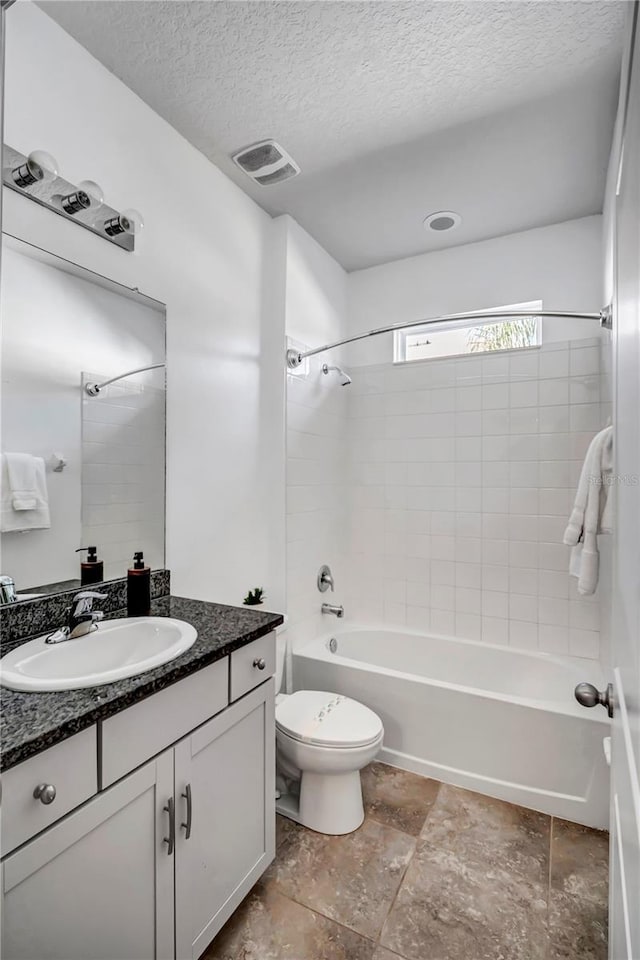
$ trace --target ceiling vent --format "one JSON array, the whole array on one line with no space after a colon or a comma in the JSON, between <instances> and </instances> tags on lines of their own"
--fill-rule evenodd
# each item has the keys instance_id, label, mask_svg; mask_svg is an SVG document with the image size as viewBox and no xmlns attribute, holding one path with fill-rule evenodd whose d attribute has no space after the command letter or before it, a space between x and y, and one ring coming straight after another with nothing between
<instances>
[{"instance_id":1,"label":"ceiling vent","mask_svg":"<svg viewBox=\"0 0 640 960\"><path fill-rule=\"evenodd\" d=\"M279 144L272 140L265 140L244 148L232 157L235 164L254 181L264 186L282 182L296 176L300 173L300 168L288 153Z\"/></svg>"}]
</instances>

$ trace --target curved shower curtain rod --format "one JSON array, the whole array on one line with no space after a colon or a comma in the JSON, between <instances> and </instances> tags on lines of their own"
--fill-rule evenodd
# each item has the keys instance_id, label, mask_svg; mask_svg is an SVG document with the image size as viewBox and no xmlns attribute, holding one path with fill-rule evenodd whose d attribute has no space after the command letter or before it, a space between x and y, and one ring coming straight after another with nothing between
<instances>
[{"instance_id":1,"label":"curved shower curtain rod","mask_svg":"<svg viewBox=\"0 0 640 960\"><path fill-rule=\"evenodd\" d=\"M166 363L162 362L131 370L120 375L99 383L87 383L84 388L86 393L92 397L98 396L102 388L110 384L133 375L155 369L166 367Z\"/></svg>"},{"instance_id":2,"label":"curved shower curtain rod","mask_svg":"<svg viewBox=\"0 0 640 960\"><path fill-rule=\"evenodd\" d=\"M394 324L372 330L302 352L295 349L288 349L286 356L288 368L295 369L307 358L332 349L367 338L391 332L445 322L496 319L507 319L537 317L551 317L555 318L599 320L601 325L607 329L611 329L611 307L606 307L598 313L583 313L556 311L547 311L485 312L445 315L432 318Z\"/></svg>"}]
</instances>

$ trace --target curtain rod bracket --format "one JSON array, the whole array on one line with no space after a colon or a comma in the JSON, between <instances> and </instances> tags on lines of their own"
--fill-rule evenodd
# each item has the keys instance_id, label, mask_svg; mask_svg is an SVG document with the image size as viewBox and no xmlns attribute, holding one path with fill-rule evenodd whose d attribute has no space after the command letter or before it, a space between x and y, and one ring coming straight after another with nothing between
<instances>
[{"instance_id":1,"label":"curtain rod bracket","mask_svg":"<svg viewBox=\"0 0 640 960\"><path fill-rule=\"evenodd\" d=\"M287 361L287 367L290 369L295 369L300 366L302 362L302 358L301 354L298 350L292 349L288 349L286 357Z\"/></svg>"}]
</instances>

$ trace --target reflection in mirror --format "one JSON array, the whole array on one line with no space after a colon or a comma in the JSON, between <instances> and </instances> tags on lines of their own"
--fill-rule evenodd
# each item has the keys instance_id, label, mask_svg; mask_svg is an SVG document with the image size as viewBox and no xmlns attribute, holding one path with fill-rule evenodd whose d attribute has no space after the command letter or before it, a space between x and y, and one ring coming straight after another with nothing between
<instances>
[{"instance_id":1,"label":"reflection in mirror","mask_svg":"<svg viewBox=\"0 0 640 960\"><path fill-rule=\"evenodd\" d=\"M96 546L102 580L125 576L135 551L143 551L146 565L164 567L165 469L165 316L164 305L19 241L4 237L2 252L2 486L0 508L1 574L12 579L21 596L81 585L81 566L88 554L75 552L81 547ZM94 393L92 386L113 380Z\"/></svg>"}]
</instances>

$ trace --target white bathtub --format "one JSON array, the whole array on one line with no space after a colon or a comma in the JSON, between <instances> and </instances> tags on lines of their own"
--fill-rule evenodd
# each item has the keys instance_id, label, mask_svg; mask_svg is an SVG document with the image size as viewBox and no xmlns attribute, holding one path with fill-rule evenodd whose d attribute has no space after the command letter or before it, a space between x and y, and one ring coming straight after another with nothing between
<instances>
[{"instance_id":1,"label":"white bathtub","mask_svg":"<svg viewBox=\"0 0 640 960\"><path fill-rule=\"evenodd\" d=\"M293 653L294 688L334 691L355 698L376 711L384 723L385 737L380 759L395 766L557 816L598 828L608 827L609 774L603 750L603 738L609 734L609 722L602 708L586 709L576 703L572 690L581 680L602 684L597 665L582 667L569 660L548 655L517 651L499 646L402 630L343 627ZM337 640L337 653L329 651L330 638Z\"/></svg>"}]
</instances>

